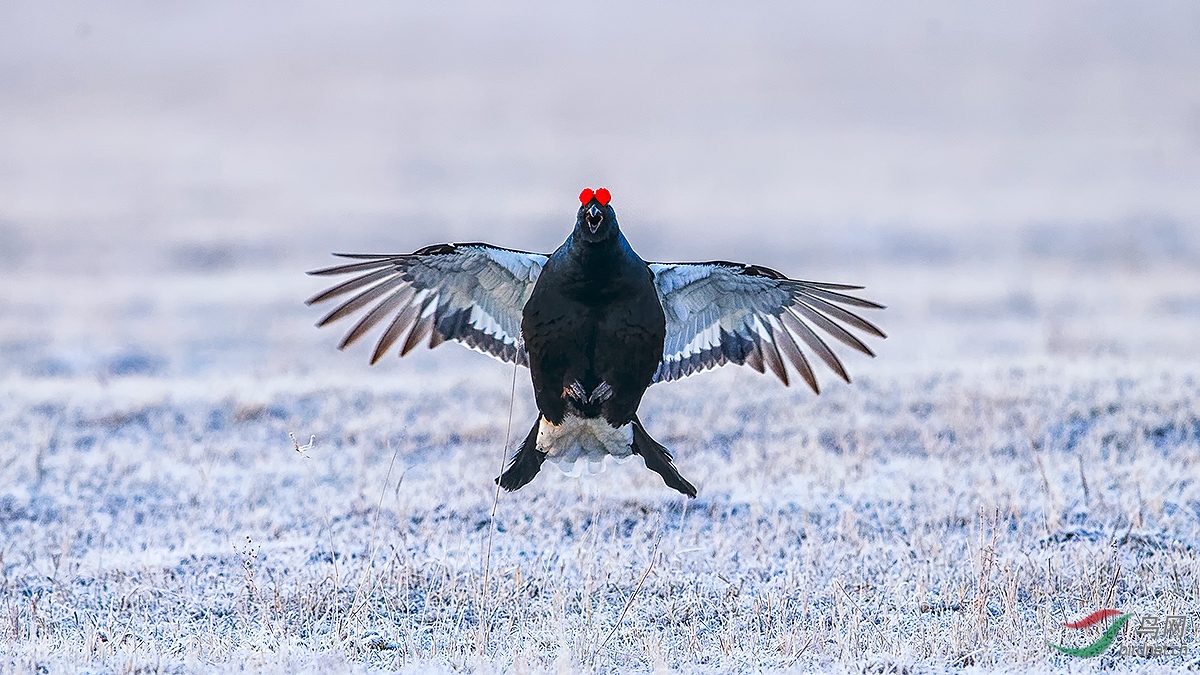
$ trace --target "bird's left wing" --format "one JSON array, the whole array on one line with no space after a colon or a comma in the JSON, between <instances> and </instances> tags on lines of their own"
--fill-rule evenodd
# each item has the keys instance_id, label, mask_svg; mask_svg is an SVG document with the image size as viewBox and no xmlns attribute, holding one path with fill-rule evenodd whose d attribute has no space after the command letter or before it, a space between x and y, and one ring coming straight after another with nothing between
<instances>
[{"instance_id":1,"label":"bird's left wing","mask_svg":"<svg viewBox=\"0 0 1200 675\"><path fill-rule=\"evenodd\" d=\"M528 365L528 358L520 339L522 310L546 261L546 255L501 248L481 243L431 245L408 255L334 254L361 261L308 272L320 276L351 274L357 275L306 300L309 305L351 295L316 324L320 327L370 307L339 343L339 349L349 346L384 319L390 319L372 354L371 363L377 362L393 345L402 340L399 355L403 356L428 338L430 348L450 339L507 362Z\"/></svg>"},{"instance_id":2,"label":"bird's left wing","mask_svg":"<svg viewBox=\"0 0 1200 675\"><path fill-rule=\"evenodd\" d=\"M816 377L799 344L803 344L848 383L849 377L843 364L814 328L871 357L875 354L844 326L882 338L887 336L876 326L843 306L882 309L882 305L843 293L862 287L790 279L777 271L763 267L722 261L702 263L649 263L668 325L663 358L653 382L670 381L729 363L749 365L761 373L768 368L786 384L790 381L785 363L789 361L814 392L820 393Z\"/></svg>"}]
</instances>

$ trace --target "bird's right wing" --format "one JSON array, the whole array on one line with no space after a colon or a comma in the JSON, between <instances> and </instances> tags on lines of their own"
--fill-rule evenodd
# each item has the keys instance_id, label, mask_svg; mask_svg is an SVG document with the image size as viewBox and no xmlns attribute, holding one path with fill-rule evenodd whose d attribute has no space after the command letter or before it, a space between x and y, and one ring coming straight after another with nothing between
<instances>
[{"instance_id":1,"label":"bird's right wing","mask_svg":"<svg viewBox=\"0 0 1200 675\"><path fill-rule=\"evenodd\" d=\"M334 254L362 261L316 270L308 274L325 276L355 273L355 277L309 298L305 303L310 305L353 294L317 323L318 328L371 306L340 342L339 349L349 346L384 319L390 319L371 356L372 365L402 338L401 357L427 339L431 348L449 339L507 362L528 365L528 358L520 339L522 310L545 263L546 255L501 248L481 243L431 245L408 255Z\"/></svg>"},{"instance_id":2,"label":"bird's right wing","mask_svg":"<svg viewBox=\"0 0 1200 675\"><path fill-rule=\"evenodd\" d=\"M841 292L862 287L790 279L775 270L753 265L716 261L704 263L649 263L666 319L667 329L663 358L653 382L670 381L729 363L749 365L762 373L767 366L786 385L789 380L785 363L789 362L813 390L819 394L817 379L797 341L804 344L845 381L850 379L842 363L816 331L814 327L856 350L874 356L867 346L842 326L848 326L882 338L887 336L877 327L843 306L880 309L884 306Z\"/></svg>"}]
</instances>

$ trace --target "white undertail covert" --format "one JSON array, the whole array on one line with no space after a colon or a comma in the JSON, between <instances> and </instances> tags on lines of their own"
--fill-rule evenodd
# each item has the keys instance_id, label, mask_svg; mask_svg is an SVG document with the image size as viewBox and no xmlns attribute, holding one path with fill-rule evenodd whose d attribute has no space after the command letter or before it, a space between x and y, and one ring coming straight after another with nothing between
<instances>
[{"instance_id":1,"label":"white undertail covert","mask_svg":"<svg viewBox=\"0 0 1200 675\"><path fill-rule=\"evenodd\" d=\"M536 445L538 451L547 454L547 460L552 462L561 470L571 476L579 476L586 472L592 474L603 472L606 466L605 459L610 456L620 463L632 456L633 429L631 423L615 429L603 418L583 418L568 414L560 425L552 424L543 418L539 423Z\"/></svg>"}]
</instances>

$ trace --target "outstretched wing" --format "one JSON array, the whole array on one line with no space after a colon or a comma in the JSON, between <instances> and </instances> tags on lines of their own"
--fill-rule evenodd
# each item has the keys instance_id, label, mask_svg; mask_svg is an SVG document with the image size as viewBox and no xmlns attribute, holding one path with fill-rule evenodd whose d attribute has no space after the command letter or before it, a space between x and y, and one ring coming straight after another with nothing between
<instances>
[{"instance_id":1,"label":"outstretched wing","mask_svg":"<svg viewBox=\"0 0 1200 675\"><path fill-rule=\"evenodd\" d=\"M528 358L520 339L522 310L545 263L546 255L506 249L480 243L432 245L407 255L334 254L361 261L308 272L320 276L351 274L357 275L306 300L311 305L350 295L316 324L320 327L366 309L365 313L343 338L338 349L351 345L379 323L390 318L371 356L372 365L399 341L401 357L427 339L430 349L450 339L505 361L528 366Z\"/></svg>"},{"instance_id":2,"label":"outstretched wing","mask_svg":"<svg viewBox=\"0 0 1200 675\"><path fill-rule=\"evenodd\" d=\"M847 383L850 377L839 359L814 328L863 353L874 357L873 351L846 329L846 325L881 338L887 337L878 327L842 306L880 309L884 306L840 292L862 287L790 279L775 270L752 265L718 261L703 263L650 263L668 326L663 359L653 381L671 381L728 363L746 364L763 373L767 367L787 385L790 381L785 363L789 362L815 393L820 391L811 366L796 340L804 344Z\"/></svg>"}]
</instances>

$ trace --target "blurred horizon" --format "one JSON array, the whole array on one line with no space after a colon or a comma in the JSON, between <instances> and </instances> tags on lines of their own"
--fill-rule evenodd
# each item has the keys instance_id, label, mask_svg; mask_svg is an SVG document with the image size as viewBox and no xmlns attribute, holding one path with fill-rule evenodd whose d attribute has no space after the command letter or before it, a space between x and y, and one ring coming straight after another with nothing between
<instances>
[{"instance_id":1,"label":"blurred horizon","mask_svg":"<svg viewBox=\"0 0 1200 675\"><path fill-rule=\"evenodd\" d=\"M1083 643L1061 627L1096 601L1144 615L1200 617L1200 2L1193 1L823 2L313 2L0 0L0 588L5 592L0 672L312 672L417 671L940 672L1087 671L1045 645ZM528 371L450 343L431 351L403 330L376 366L369 362L389 319L342 352L337 349L357 317L314 328L335 306L304 301L345 278L304 275L335 263L329 252L405 253L436 242L475 241L549 253L570 233L582 188L607 186L627 240L646 261L735 260L774 268L793 278L864 285L854 294L887 307L854 310L889 336L882 340L836 313L878 358L853 350L846 336L805 318L843 361L848 378L800 336L822 392L732 365L647 389L637 417L701 492L691 503L639 461L576 481L547 466L531 486L503 495L493 479L539 417ZM1193 654L1122 662L1143 673L1200 665Z\"/></svg>"},{"instance_id":2,"label":"blurred horizon","mask_svg":"<svg viewBox=\"0 0 1200 675\"><path fill-rule=\"evenodd\" d=\"M1200 8L1191 3L1019 3L996 7L943 2L904 4L694 4L563 6L554 3L421 5L364 2L334 10L316 3L165 5L141 2L55 4L15 2L0 11L0 269L84 270L96 274L321 265L328 250L407 251L432 242L485 240L516 248L550 251L567 235L581 187L608 185L629 240L648 259L750 258L803 275L802 264L836 268L872 263L938 264L1012 258L1131 263L1200 261L1200 87Z\"/></svg>"},{"instance_id":3,"label":"blurred horizon","mask_svg":"<svg viewBox=\"0 0 1200 675\"><path fill-rule=\"evenodd\" d=\"M0 9L0 377L222 376L378 372L398 375L483 367L484 360L450 347L368 369L362 351L334 352L340 332L310 327L324 312L301 303L325 284L302 273L331 264L330 251L403 253L444 241L485 241L512 248L551 252L569 233L581 188L607 186L631 246L648 261L735 260L773 267L791 276L866 285L864 295L890 307L874 319L892 336L878 345L880 360L850 364L855 377L892 369L1045 359L1193 359L1200 347L1200 111L1200 6L1193 3L931 3L559 4L259 3L170 4L124 1L98 4L7 2Z\"/></svg>"}]
</instances>

